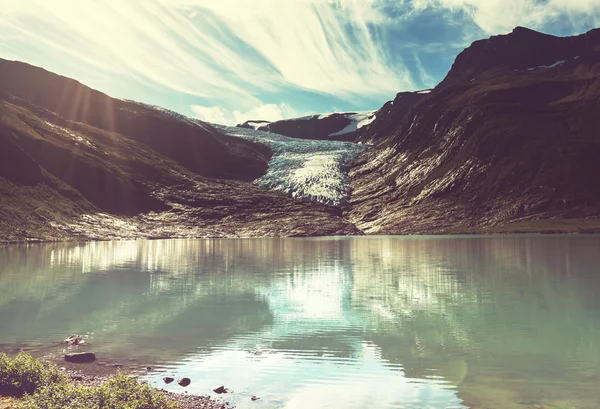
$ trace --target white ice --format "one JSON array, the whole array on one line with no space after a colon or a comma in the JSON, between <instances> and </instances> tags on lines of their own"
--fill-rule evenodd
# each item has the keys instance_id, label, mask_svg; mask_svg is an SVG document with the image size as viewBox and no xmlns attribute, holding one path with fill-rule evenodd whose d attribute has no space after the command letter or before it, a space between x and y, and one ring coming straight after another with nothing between
<instances>
[{"instance_id":1,"label":"white ice","mask_svg":"<svg viewBox=\"0 0 600 409\"><path fill-rule=\"evenodd\" d=\"M267 173L255 181L257 185L267 189L281 191L294 197L311 200L330 205L341 206L346 205L349 195L349 181L347 171L348 164L366 147L350 142L309 140L288 137L273 133L254 130L245 128L231 127L213 124L215 128L225 134L245 139L267 145L273 152Z\"/></svg>"},{"instance_id":2,"label":"white ice","mask_svg":"<svg viewBox=\"0 0 600 409\"><path fill-rule=\"evenodd\" d=\"M535 67L529 68L526 70L530 71L546 68L554 68L559 66L565 63L567 61L565 60L561 60L549 65L543 65Z\"/></svg>"},{"instance_id":3,"label":"white ice","mask_svg":"<svg viewBox=\"0 0 600 409\"><path fill-rule=\"evenodd\" d=\"M268 125L270 122L266 121L249 121L247 124L256 130L261 127L264 126Z\"/></svg>"}]
</instances>

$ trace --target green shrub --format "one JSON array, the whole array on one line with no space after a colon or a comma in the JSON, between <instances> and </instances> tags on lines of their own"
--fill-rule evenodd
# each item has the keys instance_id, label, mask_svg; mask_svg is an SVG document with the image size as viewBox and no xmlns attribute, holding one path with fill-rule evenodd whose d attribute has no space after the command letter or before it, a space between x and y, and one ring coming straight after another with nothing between
<instances>
[{"instance_id":1,"label":"green shrub","mask_svg":"<svg viewBox=\"0 0 600 409\"><path fill-rule=\"evenodd\" d=\"M67 381L67 376L53 365L46 366L40 361L24 353L20 353L13 359L2 353L0 356L0 392L7 395L20 396L33 393L37 390L43 387L59 383L63 383Z\"/></svg>"},{"instance_id":2,"label":"green shrub","mask_svg":"<svg viewBox=\"0 0 600 409\"><path fill-rule=\"evenodd\" d=\"M34 395L27 395L15 404L12 409L90 409L99 407L94 400L93 388L77 385L71 382L61 382L61 383L50 385L39 390Z\"/></svg>"},{"instance_id":3,"label":"green shrub","mask_svg":"<svg viewBox=\"0 0 600 409\"><path fill-rule=\"evenodd\" d=\"M168 401L163 394L144 384L123 374L119 374L110 378L97 388L82 386L69 382L60 383L42 388L33 395L27 396L15 405L12 409L177 409L176 405Z\"/></svg>"},{"instance_id":4,"label":"green shrub","mask_svg":"<svg viewBox=\"0 0 600 409\"><path fill-rule=\"evenodd\" d=\"M110 378L97 387L84 386L68 380L68 377L53 365L46 366L29 355L21 353L12 359L5 354L0 354L0 394L8 394L22 397L13 407L13 409L177 409L176 404L169 402L163 394L147 385L120 373Z\"/></svg>"},{"instance_id":5,"label":"green shrub","mask_svg":"<svg viewBox=\"0 0 600 409\"><path fill-rule=\"evenodd\" d=\"M97 388L96 393L99 404L98 409L175 409L177 406L173 403L169 402L163 394L152 388L148 385L142 383L123 374L119 374L110 378Z\"/></svg>"}]
</instances>

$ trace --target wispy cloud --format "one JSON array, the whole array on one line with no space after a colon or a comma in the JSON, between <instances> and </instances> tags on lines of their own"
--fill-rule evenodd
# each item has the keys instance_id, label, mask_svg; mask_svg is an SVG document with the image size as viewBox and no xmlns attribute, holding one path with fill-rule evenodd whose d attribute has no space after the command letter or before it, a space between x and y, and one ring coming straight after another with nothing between
<instances>
[{"instance_id":1,"label":"wispy cloud","mask_svg":"<svg viewBox=\"0 0 600 409\"><path fill-rule=\"evenodd\" d=\"M194 114L231 123L249 116L285 117L291 113L313 111L310 107L345 106L347 110L374 109L397 92L435 84L449 67L457 51L481 35L508 32L517 24L542 29L558 22L578 31L600 23L600 0L217 0L0 0L0 56L23 60L76 78L120 97L139 99L188 113L192 105Z\"/></svg>"},{"instance_id":2,"label":"wispy cloud","mask_svg":"<svg viewBox=\"0 0 600 409\"><path fill-rule=\"evenodd\" d=\"M371 1L349 1L345 2L313 0L264 1L228 0L144 0L1 0L3 4L0 29L4 36L19 37L23 44L51 50L59 56L113 74L128 75L148 85L217 101L236 101L250 107L260 102L256 95L284 88L298 88L350 98L388 95L397 89L413 87L407 75L391 70L384 44L376 44L372 37L378 20L383 18ZM7 52L10 45L5 40L0 45L0 52Z\"/></svg>"},{"instance_id":3,"label":"wispy cloud","mask_svg":"<svg viewBox=\"0 0 600 409\"><path fill-rule=\"evenodd\" d=\"M247 111L233 110L229 110L219 106L208 107L197 105L192 105L191 109L197 118L207 122L229 125L236 125L252 119L275 121L296 117L300 115L288 104L263 104L254 107Z\"/></svg>"}]
</instances>

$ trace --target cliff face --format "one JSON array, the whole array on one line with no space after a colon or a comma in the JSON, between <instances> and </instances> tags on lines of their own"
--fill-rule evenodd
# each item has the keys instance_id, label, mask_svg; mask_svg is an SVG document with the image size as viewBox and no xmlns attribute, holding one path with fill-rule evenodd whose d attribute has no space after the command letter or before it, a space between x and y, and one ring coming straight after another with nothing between
<instances>
[{"instance_id":1,"label":"cliff face","mask_svg":"<svg viewBox=\"0 0 600 409\"><path fill-rule=\"evenodd\" d=\"M540 230L545 231L540 220L597 217L600 213L600 184L595 181L600 172L600 117L596 114L600 108L600 29L577 37L557 38L518 27L510 34L476 42L459 55L448 75L432 92L421 96L400 95L378 113L377 118L360 137L364 140L376 141L376 147L363 153L351 170L353 194L349 219L367 233L398 233L512 231L507 225L537 221ZM397 109L405 96L406 104Z\"/></svg>"}]
</instances>

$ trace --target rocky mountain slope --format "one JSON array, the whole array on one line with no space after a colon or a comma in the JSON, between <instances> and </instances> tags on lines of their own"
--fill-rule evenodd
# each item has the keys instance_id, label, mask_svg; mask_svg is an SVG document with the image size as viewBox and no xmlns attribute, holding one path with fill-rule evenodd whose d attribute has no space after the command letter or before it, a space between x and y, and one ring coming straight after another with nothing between
<instances>
[{"instance_id":1,"label":"rocky mountain slope","mask_svg":"<svg viewBox=\"0 0 600 409\"><path fill-rule=\"evenodd\" d=\"M600 118L597 114L600 109L600 29L576 37L558 38L518 27L511 33L476 42L459 55L448 75L432 92L425 94L402 93L376 113L377 118L360 136L361 140L377 143L375 148L365 151L350 170L353 191L349 219L362 230L371 234L407 233L545 231L597 231L600 212L600 185L596 180L600 172Z\"/></svg>"},{"instance_id":2,"label":"rocky mountain slope","mask_svg":"<svg viewBox=\"0 0 600 409\"><path fill-rule=\"evenodd\" d=\"M323 235L358 233L354 227L342 219L340 209L292 198L284 194L265 190L253 185L251 181L265 174L272 153L266 146L223 134L206 124L166 111L126 101L116 100L71 80L22 63L0 60L0 228L0 241L68 239L139 238L174 237Z\"/></svg>"}]
</instances>

